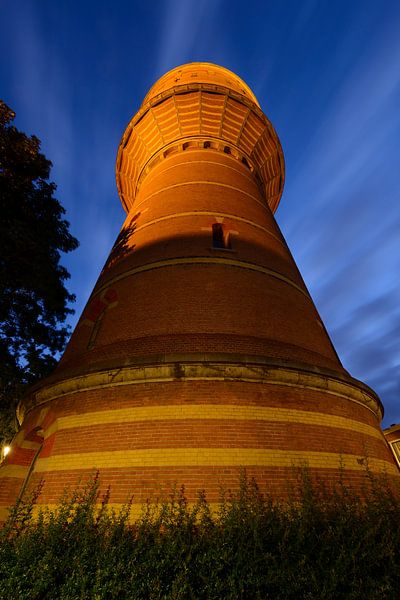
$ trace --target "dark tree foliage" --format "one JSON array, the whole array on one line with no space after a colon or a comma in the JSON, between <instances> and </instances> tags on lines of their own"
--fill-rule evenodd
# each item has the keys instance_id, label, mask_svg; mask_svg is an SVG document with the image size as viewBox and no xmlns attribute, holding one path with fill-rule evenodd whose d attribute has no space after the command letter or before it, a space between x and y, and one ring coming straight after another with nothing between
<instances>
[{"instance_id":1,"label":"dark tree foliage","mask_svg":"<svg viewBox=\"0 0 400 600\"><path fill-rule=\"evenodd\" d=\"M69 252L77 248L78 242L69 232L69 224L63 217L65 211L54 196L56 185L48 181L51 163L40 151L40 140L34 136L29 137L11 124L16 114L0 99L0 432L0 438L7 437L15 406L25 386L48 374L55 364L54 355L63 349L69 330L64 324L67 315L73 312L67 305L75 299L67 290L64 284L70 273L60 264L60 252Z\"/></svg>"}]
</instances>

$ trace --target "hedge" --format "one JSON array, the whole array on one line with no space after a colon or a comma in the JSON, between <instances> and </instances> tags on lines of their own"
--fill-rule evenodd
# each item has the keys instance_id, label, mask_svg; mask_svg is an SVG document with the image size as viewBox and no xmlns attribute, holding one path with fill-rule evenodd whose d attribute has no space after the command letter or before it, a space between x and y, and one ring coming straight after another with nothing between
<instances>
[{"instance_id":1,"label":"hedge","mask_svg":"<svg viewBox=\"0 0 400 600\"><path fill-rule=\"evenodd\" d=\"M341 483L331 491L311 478L305 467L300 474L298 487L292 489L286 501L277 501L260 493L256 483L242 473L236 493L222 493L218 509L212 512L204 494L200 493L196 505L188 506L184 488L172 490L169 498L162 503L145 505L139 518L132 523L129 517L130 503L117 514L108 505L108 493L98 509L99 482L96 474L87 485L63 497L55 511L42 511L34 516L34 509L40 488L13 508L0 534L0 598L6 600L66 599L193 600L340 599L396 599L400 593L400 495L391 489L383 477L378 479L369 474L368 485L360 496Z\"/></svg>"}]
</instances>

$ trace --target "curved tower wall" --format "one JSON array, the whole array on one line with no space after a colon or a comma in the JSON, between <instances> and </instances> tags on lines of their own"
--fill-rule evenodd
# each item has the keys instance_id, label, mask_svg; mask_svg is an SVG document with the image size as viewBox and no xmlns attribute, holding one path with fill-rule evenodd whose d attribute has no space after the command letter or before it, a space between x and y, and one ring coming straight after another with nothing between
<instances>
[{"instance_id":1,"label":"curved tower wall","mask_svg":"<svg viewBox=\"0 0 400 600\"><path fill-rule=\"evenodd\" d=\"M66 487L98 468L104 485L111 485L111 503L120 504L133 492L136 504L155 497L175 483L184 483L190 501L204 488L211 503L218 499L220 487L235 487L241 466L258 481L262 489L281 496L296 473L294 467L307 463L313 473L332 483L344 472L350 484L359 486L365 477L365 455L372 470L397 476L398 470L379 427L383 409L373 390L351 378L343 368L273 215L282 193L284 174L283 154L276 134L248 86L227 69L206 63L194 63L170 71L154 85L123 136L117 158L117 186L128 216L55 373L32 391L21 409L22 426L0 471L0 501L4 507L13 502L19 493L42 478L46 481L39 502L52 505Z\"/></svg>"}]
</instances>

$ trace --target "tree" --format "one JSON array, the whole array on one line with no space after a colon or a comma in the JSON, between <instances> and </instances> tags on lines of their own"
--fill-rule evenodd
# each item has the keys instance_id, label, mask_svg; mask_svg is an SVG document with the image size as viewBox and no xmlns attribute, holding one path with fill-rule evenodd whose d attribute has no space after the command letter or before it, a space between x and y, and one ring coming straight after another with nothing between
<instances>
[{"instance_id":1,"label":"tree","mask_svg":"<svg viewBox=\"0 0 400 600\"><path fill-rule=\"evenodd\" d=\"M25 388L47 374L56 364L55 354L63 350L69 331L65 323L66 317L73 312L68 305L76 298L66 290L64 283L70 276L67 270L60 264L61 252L69 252L78 247L78 241L69 233L69 224L63 217L65 210L54 196L56 185L48 180L52 164L40 151L40 140L34 136L29 137L12 125L15 113L0 99L0 434L0 439L9 437L15 407Z\"/></svg>"}]
</instances>

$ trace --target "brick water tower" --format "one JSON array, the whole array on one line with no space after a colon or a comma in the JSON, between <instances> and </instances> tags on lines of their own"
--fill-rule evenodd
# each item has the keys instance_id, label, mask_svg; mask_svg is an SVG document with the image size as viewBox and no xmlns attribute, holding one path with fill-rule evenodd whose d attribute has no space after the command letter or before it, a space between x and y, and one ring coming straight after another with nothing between
<instances>
[{"instance_id":1,"label":"brick water tower","mask_svg":"<svg viewBox=\"0 0 400 600\"><path fill-rule=\"evenodd\" d=\"M211 503L218 499L221 488L237 487L241 466L256 479L262 490L278 495L285 493L288 482L296 477L296 466L308 464L312 472L331 483L342 475L355 487L364 480L366 455L371 471L398 477L398 469L380 429L382 406L374 391L350 376L342 366L273 215L281 196L284 178L284 161L279 139L249 87L231 71L209 63L192 63L173 69L153 85L123 136L117 156L117 187L127 218L55 373L32 391L20 411L21 427L0 470L1 482L0 502L4 508L41 479L45 481L39 503L53 505L64 489L98 468L103 486L111 485L111 504L122 504L132 492L136 504L155 498L175 483L184 483L190 501L204 488Z\"/></svg>"}]
</instances>

